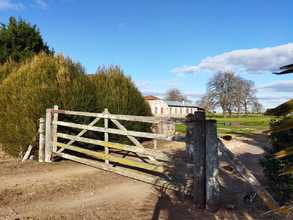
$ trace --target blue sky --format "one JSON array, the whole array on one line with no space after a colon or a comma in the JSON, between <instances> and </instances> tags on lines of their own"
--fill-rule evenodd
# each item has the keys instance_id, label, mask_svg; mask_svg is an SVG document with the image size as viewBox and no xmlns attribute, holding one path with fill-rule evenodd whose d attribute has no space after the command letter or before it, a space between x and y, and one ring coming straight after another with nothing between
<instances>
[{"instance_id":1,"label":"blue sky","mask_svg":"<svg viewBox=\"0 0 293 220\"><path fill-rule=\"evenodd\" d=\"M266 107L271 107L293 97L293 75L277 76L271 74L277 67L293 62L293 22L292 15L293 1L280 0L202 0L103 0L0 0L0 22L6 23L10 15L25 19L39 27L44 38L51 47L57 52L69 56L83 65L89 73L94 73L99 65L117 64L121 66L127 75L130 75L142 92L148 94L163 95L166 90L175 87L181 90L194 100L206 91L206 82L217 72L226 69L230 69L245 78L254 81L258 90L257 95Z\"/></svg>"}]
</instances>

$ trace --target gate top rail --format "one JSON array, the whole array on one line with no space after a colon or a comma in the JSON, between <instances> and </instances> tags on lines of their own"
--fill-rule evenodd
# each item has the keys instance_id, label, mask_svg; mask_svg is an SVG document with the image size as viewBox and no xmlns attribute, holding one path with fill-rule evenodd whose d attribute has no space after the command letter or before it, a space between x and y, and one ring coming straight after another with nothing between
<instances>
[{"instance_id":1,"label":"gate top rail","mask_svg":"<svg viewBox=\"0 0 293 220\"><path fill-rule=\"evenodd\" d=\"M102 118L111 119L122 120L131 121L148 123L152 123L157 124L163 121L164 119L151 116L143 116L127 115L123 115L107 113L99 113L85 112L77 111L63 110L57 109L59 110L51 109L52 113L56 113L70 115L82 116L91 117Z\"/></svg>"}]
</instances>

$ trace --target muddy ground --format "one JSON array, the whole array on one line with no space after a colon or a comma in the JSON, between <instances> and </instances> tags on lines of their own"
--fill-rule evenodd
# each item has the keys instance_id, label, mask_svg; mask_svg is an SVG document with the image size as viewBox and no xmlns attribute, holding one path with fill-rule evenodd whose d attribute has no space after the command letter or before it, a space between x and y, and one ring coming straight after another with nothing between
<instances>
[{"instance_id":1,"label":"muddy ground","mask_svg":"<svg viewBox=\"0 0 293 220\"><path fill-rule=\"evenodd\" d=\"M209 219L213 220L224 219L279 219L268 215L262 215L267 209L257 197L251 204L244 203L243 197L252 190L246 182L236 173L221 169L220 173L221 191L221 209L216 213L210 213L196 209L189 198L169 192L145 183L69 161L62 161L51 163L39 163L32 161L22 163L8 157L2 158L0 153L0 219L94 219L167 220ZM262 157L265 140L260 137L247 137L226 142L227 147L231 149L253 172L260 180L264 182L262 170L257 161ZM173 147L182 147L177 142L162 144L162 148ZM229 164L221 158L221 167Z\"/></svg>"}]
</instances>

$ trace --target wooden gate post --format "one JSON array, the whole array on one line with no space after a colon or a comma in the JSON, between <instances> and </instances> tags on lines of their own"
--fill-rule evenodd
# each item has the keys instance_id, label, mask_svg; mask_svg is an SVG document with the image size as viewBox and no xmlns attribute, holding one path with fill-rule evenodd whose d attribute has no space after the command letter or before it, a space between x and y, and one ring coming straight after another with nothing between
<instances>
[{"instance_id":1,"label":"wooden gate post","mask_svg":"<svg viewBox=\"0 0 293 220\"><path fill-rule=\"evenodd\" d=\"M190 114L186 116L185 125L186 123L186 136L185 140L186 146L186 159L188 163L193 163L193 159L194 143L193 133L194 131L194 115L192 114Z\"/></svg>"},{"instance_id":2,"label":"wooden gate post","mask_svg":"<svg viewBox=\"0 0 293 220\"><path fill-rule=\"evenodd\" d=\"M52 127L52 148L53 152L57 152L57 124L53 124ZM53 122L56 123L57 123L58 119L58 114L59 113L55 112L53 114ZM54 110L58 110L59 109L58 105L54 105Z\"/></svg>"},{"instance_id":3,"label":"wooden gate post","mask_svg":"<svg viewBox=\"0 0 293 220\"><path fill-rule=\"evenodd\" d=\"M51 162L52 150L52 135L51 128L52 128L51 124L52 120L51 109L47 109L46 112L45 130L45 162Z\"/></svg>"},{"instance_id":4,"label":"wooden gate post","mask_svg":"<svg viewBox=\"0 0 293 220\"><path fill-rule=\"evenodd\" d=\"M200 208L204 209L206 205L206 133L205 112L203 111L196 111L194 114L194 123L192 135L192 141L194 144L193 156L194 170L193 196L193 198L195 205L199 208Z\"/></svg>"},{"instance_id":5,"label":"wooden gate post","mask_svg":"<svg viewBox=\"0 0 293 220\"><path fill-rule=\"evenodd\" d=\"M40 118L39 121L39 158L39 162L44 162L45 146L45 120L44 118Z\"/></svg>"},{"instance_id":6,"label":"wooden gate post","mask_svg":"<svg viewBox=\"0 0 293 220\"><path fill-rule=\"evenodd\" d=\"M218 174L219 161L218 154L218 144L217 133L216 120L207 120L206 123L206 206L207 210L211 211L213 212L218 210L219 206L219 193L220 195L219 185L217 180Z\"/></svg>"},{"instance_id":7,"label":"wooden gate post","mask_svg":"<svg viewBox=\"0 0 293 220\"><path fill-rule=\"evenodd\" d=\"M107 129L108 129L108 120L109 122L108 118L104 118L104 128ZM109 140L109 136L108 132L105 132L104 135L104 141L108 142ZM105 147L105 154L108 155L109 153L109 148L107 147ZM104 114L107 114L108 116L109 112L107 108L106 108L105 107ZM109 164L109 160L106 159L105 162L107 164Z\"/></svg>"}]
</instances>

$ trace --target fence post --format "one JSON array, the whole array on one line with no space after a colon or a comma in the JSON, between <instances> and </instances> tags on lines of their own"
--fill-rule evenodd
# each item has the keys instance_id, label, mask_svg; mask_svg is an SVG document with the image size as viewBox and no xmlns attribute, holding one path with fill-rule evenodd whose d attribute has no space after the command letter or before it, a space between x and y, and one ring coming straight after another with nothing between
<instances>
[{"instance_id":1,"label":"fence post","mask_svg":"<svg viewBox=\"0 0 293 220\"><path fill-rule=\"evenodd\" d=\"M185 120L186 128L186 140L185 138L186 144L186 158L187 162L192 163L193 161L194 142L193 134L194 128L194 115L192 114L190 114L186 116L186 122Z\"/></svg>"},{"instance_id":2,"label":"fence post","mask_svg":"<svg viewBox=\"0 0 293 220\"><path fill-rule=\"evenodd\" d=\"M46 112L45 130L45 162L51 162L52 150L52 141L51 124L52 118L51 113L51 109L47 109Z\"/></svg>"},{"instance_id":3,"label":"fence post","mask_svg":"<svg viewBox=\"0 0 293 220\"><path fill-rule=\"evenodd\" d=\"M219 163L218 152L218 146L217 131L216 120L207 120L206 123L206 206L207 210L212 211L217 211L219 207L219 195L220 191L218 182L217 181Z\"/></svg>"},{"instance_id":4,"label":"fence post","mask_svg":"<svg viewBox=\"0 0 293 220\"><path fill-rule=\"evenodd\" d=\"M53 140L52 144L53 152L57 152L57 126L58 125L54 124L52 126L52 140ZM58 112L54 112L53 115L53 122L57 123L58 119ZM59 109L58 106L59 105L54 105L54 108L52 109L57 110Z\"/></svg>"},{"instance_id":5,"label":"fence post","mask_svg":"<svg viewBox=\"0 0 293 220\"><path fill-rule=\"evenodd\" d=\"M44 162L45 144L45 120L44 118L40 118L39 121L39 162Z\"/></svg>"},{"instance_id":6,"label":"fence post","mask_svg":"<svg viewBox=\"0 0 293 220\"><path fill-rule=\"evenodd\" d=\"M206 205L206 143L205 112L203 111L196 111L194 114L194 122L192 134L192 138L193 146L194 146L192 158L193 158L194 167L194 171L193 196L193 200L195 204L198 208L200 208L204 209Z\"/></svg>"},{"instance_id":7,"label":"fence post","mask_svg":"<svg viewBox=\"0 0 293 220\"><path fill-rule=\"evenodd\" d=\"M109 140L109 136L108 132L105 132L104 135L104 141L108 142ZM104 128L107 129L108 129L108 118L104 118ZM105 147L105 154L108 155L109 153L109 148L107 147ZM108 116L109 112L107 108L106 108L105 107L104 114L107 114ZM105 163L108 164L109 164L109 160L105 160Z\"/></svg>"}]
</instances>

